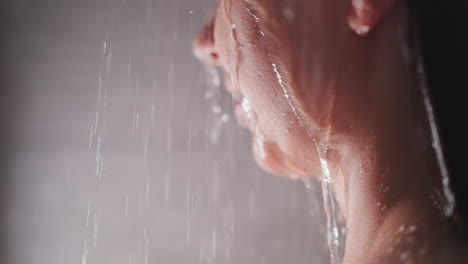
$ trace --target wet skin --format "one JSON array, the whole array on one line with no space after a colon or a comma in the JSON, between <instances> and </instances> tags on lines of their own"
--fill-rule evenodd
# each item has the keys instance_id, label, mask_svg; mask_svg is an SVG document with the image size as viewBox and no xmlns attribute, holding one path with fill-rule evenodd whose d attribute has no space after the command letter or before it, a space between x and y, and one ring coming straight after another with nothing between
<instances>
[{"instance_id":1,"label":"wet skin","mask_svg":"<svg viewBox=\"0 0 468 264\"><path fill-rule=\"evenodd\" d=\"M255 157L260 166L270 172L304 180L319 179L323 176L323 160L329 166L332 189L341 213L345 218L348 231L344 263L456 263L466 258L462 253L465 246L459 243L454 232L455 225L453 219L443 214L451 209L450 193L445 192L431 140L431 133L420 89L420 77L413 74L413 61L409 61L407 44L405 38L408 30L408 16L405 2L396 0L377 1L367 0L269 0L222 0L215 10L214 15L202 29L194 42L194 53L204 64L220 66L226 73L226 88L233 95L235 112L239 122L251 132Z\"/></svg>"}]
</instances>

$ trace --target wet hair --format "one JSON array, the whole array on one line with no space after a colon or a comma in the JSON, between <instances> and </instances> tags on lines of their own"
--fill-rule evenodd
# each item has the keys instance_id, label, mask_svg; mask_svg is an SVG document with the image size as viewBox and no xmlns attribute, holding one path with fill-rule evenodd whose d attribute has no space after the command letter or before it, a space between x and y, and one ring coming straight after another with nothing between
<instances>
[{"instance_id":1,"label":"wet hair","mask_svg":"<svg viewBox=\"0 0 468 264\"><path fill-rule=\"evenodd\" d=\"M468 49L467 36L468 25L467 21L468 13L467 3L461 0L408 0L408 4L415 27L426 74L426 78L439 130L443 150L451 181L451 187L454 192L457 208L456 214L464 225L464 231L467 232L468 222L468 173L466 167L466 161L468 146L466 142L467 130L467 109L465 105L468 101L466 96L467 82L466 70L463 66L468 60L465 50Z\"/></svg>"}]
</instances>

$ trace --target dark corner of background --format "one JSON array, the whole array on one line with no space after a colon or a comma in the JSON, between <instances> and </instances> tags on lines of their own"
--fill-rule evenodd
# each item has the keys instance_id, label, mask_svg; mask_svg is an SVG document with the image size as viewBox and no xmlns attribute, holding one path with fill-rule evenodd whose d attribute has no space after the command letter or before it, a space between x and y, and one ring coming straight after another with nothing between
<instances>
[{"instance_id":1,"label":"dark corner of background","mask_svg":"<svg viewBox=\"0 0 468 264\"><path fill-rule=\"evenodd\" d=\"M11 33L14 29L12 11L12 5L10 1L1 1L0 6L0 100L0 161L0 263L9 263L12 241L10 236L8 216L9 212L9 203L12 186L11 170L11 166L13 150L12 142L13 138L14 116L13 107L17 101L16 93L18 84L21 80L21 69L14 56L15 53L13 49L14 44L11 38Z\"/></svg>"}]
</instances>

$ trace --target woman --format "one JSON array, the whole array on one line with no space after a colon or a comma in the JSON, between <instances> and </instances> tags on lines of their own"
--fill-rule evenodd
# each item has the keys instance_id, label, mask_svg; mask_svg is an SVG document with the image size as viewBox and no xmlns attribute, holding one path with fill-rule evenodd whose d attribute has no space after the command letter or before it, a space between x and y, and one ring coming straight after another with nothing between
<instances>
[{"instance_id":1,"label":"woman","mask_svg":"<svg viewBox=\"0 0 468 264\"><path fill-rule=\"evenodd\" d=\"M252 134L255 158L260 166L270 172L304 180L315 178L323 180L325 189L330 187L347 227L346 247L343 262L348 264L399 263L467 263L466 244L460 239L455 213L454 197L449 187L448 177L433 118L434 114L429 101L419 55L413 45L410 19L414 17L405 1L396 0L221 0L213 17L203 28L194 43L194 53L205 64L220 66L226 71L225 86L233 96L236 116L240 124L249 129ZM331 261L340 261L335 254Z\"/></svg>"}]
</instances>

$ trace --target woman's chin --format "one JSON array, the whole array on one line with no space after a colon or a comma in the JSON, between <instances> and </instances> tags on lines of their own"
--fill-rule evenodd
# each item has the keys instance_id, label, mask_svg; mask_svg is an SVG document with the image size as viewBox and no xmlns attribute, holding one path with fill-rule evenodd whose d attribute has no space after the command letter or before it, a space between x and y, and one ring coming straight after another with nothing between
<instances>
[{"instance_id":1,"label":"woman's chin","mask_svg":"<svg viewBox=\"0 0 468 264\"><path fill-rule=\"evenodd\" d=\"M255 160L259 167L265 171L271 174L288 177L288 178L293 179L307 180L309 178L309 174L303 170L299 169L291 163L284 153L279 149L276 143L272 142L262 142L264 143L261 145L253 143L253 149Z\"/></svg>"}]
</instances>

